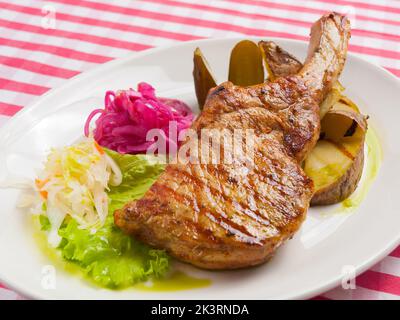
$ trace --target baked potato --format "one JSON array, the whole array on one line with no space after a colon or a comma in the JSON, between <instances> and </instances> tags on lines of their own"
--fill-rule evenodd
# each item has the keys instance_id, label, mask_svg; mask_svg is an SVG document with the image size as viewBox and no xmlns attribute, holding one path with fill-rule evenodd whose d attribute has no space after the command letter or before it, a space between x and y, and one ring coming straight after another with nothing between
<instances>
[{"instance_id":1,"label":"baked potato","mask_svg":"<svg viewBox=\"0 0 400 320\"><path fill-rule=\"evenodd\" d=\"M264 82L264 73L263 60L262 55L257 44L251 41L247 40L243 40L236 44L234 48L232 49L230 57L228 80L237 85L242 86L246 86L255 85Z\"/></svg>"},{"instance_id":2,"label":"baked potato","mask_svg":"<svg viewBox=\"0 0 400 320\"><path fill-rule=\"evenodd\" d=\"M366 119L356 110L351 107L351 103L346 97L338 101L326 114L321 122L321 137L317 144L304 161L304 169L306 173L314 182L315 192L310 205L324 205L337 203L342 201L351 195L356 188L362 173L364 161L364 145L367 126Z\"/></svg>"},{"instance_id":3,"label":"baked potato","mask_svg":"<svg viewBox=\"0 0 400 320\"><path fill-rule=\"evenodd\" d=\"M283 77L295 74L302 68L302 64L292 55L286 51L282 49L272 41L261 41L258 43L268 75L268 80L272 81L277 77Z\"/></svg>"},{"instance_id":4,"label":"baked potato","mask_svg":"<svg viewBox=\"0 0 400 320\"><path fill-rule=\"evenodd\" d=\"M200 109L202 109L209 91L209 90L217 85L214 77L211 71L208 63L204 56L199 48L196 48L194 52L193 62L194 62L193 76L194 78L195 91Z\"/></svg>"}]
</instances>

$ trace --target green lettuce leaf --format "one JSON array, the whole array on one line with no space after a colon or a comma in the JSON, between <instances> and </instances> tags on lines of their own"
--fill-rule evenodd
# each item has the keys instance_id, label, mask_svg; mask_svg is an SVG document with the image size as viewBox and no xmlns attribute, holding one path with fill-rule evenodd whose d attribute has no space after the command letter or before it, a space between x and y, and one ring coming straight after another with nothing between
<instances>
[{"instance_id":1,"label":"green lettuce leaf","mask_svg":"<svg viewBox=\"0 0 400 320\"><path fill-rule=\"evenodd\" d=\"M51 229L51 225L49 220L47 216L44 214L40 214L39 216L39 220L42 232L43 231L49 231Z\"/></svg>"},{"instance_id":2,"label":"green lettuce leaf","mask_svg":"<svg viewBox=\"0 0 400 320\"><path fill-rule=\"evenodd\" d=\"M135 240L124 233L114 225L113 212L129 201L140 198L154 182L164 169L164 165L150 162L146 155L122 155L106 149L107 154L111 156L119 166L123 174L123 182L117 187L111 187L108 195L110 200L109 207L109 215L105 224L94 233L84 229L80 229L76 221L72 219L66 220L58 232L62 238L59 248L64 259L78 264L93 281L102 286L113 288L118 288L132 285L140 281L144 281L151 277L160 277L168 271L169 265L169 259L165 251L153 249ZM47 227L46 221L41 221L42 227Z\"/></svg>"},{"instance_id":3,"label":"green lettuce leaf","mask_svg":"<svg viewBox=\"0 0 400 320\"><path fill-rule=\"evenodd\" d=\"M165 169L165 165L155 162L150 156L142 155L129 155L127 154L123 155L108 149L104 149L109 156L117 163L123 174L123 179L121 184L116 187L111 187L110 191L108 195L111 201L110 206L110 211L114 212L115 210L120 208L129 201L132 200L138 199L144 195L144 194L150 187L164 170Z\"/></svg>"}]
</instances>

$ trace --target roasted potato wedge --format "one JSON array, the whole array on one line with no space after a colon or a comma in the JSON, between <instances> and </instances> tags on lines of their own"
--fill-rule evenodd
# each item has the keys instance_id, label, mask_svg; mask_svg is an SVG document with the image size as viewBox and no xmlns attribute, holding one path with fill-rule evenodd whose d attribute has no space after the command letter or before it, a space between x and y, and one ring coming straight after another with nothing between
<instances>
[{"instance_id":1,"label":"roasted potato wedge","mask_svg":"<svg viewBox=\"0 0 400 320\"><path fill-rule=\"evenodd\" d=\"M251 41L247 40L243 40L236 44L234 48L232 49L230 57L229 71L228 80L237 85L244 86L248 86L258 84L264 82L264 69L263 64L262 55L257 44Z\"/></svg>"},{"instance_id":2,"label":"roasted potato wedge","mask_svg":"<svg viewBox=\"0 0 400 320\"><path fill-rule=\"evenodd\" d=\"M337 203L342 201L351 195L356 188L362 174L364 159L364 146L367 124L364 117L346 103L347 99L338 101L327 113L321 122L321 137L316 146L304 161L304 169L307 175L314 180L315 192L310 205L324 205ZM348 110L345 110L347 105Z\"/></svg>"},{"instance_id":3,"label":"roasted potato wedge","mask_svg":"<svg viewBox=\"0 0 400 320\"><path fill-rule=\"evenodd\" d=\"M204 56L199 48L196 48L193 59L194 65L193 73L195 89L196 94L200 110L202 109L209 91L209 90L217 85L216 81L211 71L208 63Z\"/></svg>"},{"instance_id":4,"label":"roasted potato wedge","mask_svg":"<svg viewBox=\"0 0 400 320\"><path fill-rule=\"evenodd\" d=\"M268 75L268 79L271 81L278 77L282 77L295 74L302 68L302 64L293 56L286 51L282 49L272 41L260 41L258 45L261 51L264 63L267 70Z\"/></svg>"}]
</instances>

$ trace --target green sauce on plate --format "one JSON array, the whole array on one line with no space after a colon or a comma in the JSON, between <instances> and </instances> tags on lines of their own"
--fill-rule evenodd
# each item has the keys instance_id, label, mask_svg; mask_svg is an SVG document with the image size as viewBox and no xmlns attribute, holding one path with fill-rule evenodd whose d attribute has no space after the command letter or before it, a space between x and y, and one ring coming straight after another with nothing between
<instances>
[{"instance_id":1,"label":"green sauce on plate","mask_svg":"<svg viewBox=\"0 0 400 320\"><path fill-rule=\"evenodd\" d=\"M211 280L207 279L198 278L188 275L181 271L174 271L169 275L163 278L143 283L137 284L134 288L145 291L177 291L184 290L201 288L209 286L211 284Z\"/></svg>"},{"instance_id":2,"label":"green sauce on plate","mask_svg":"<svg viewBox=\"0 0 400 320\"><path fill-rule=\"evenodd\" d=\"M350 197L346 199L341 203L341 207L342 211L347 212L351 212L358 208L366 196L369 190L379 171L381 165L382 157L382 149L380 144L379 139L374 129L370 127L367 132L366 136L367 154L366 161L364 169L364 177L359 186L356 190Z\"/></svg>"},{"instance_id":3,"label":"green sauce on plate","mask_svg":"<svg viewBox=\"0 0 400 320\"><path fill-rule=\"evenodd\" d=\"M193 289L203 288L211 285L211 280L203 278L199 278L191 276L181 271L172 271L163 278L150 280L146 282L139 283L131 287L133 289L143 291L165 292L172 291L190 290ZM85 274L79 266L75 264L62 259L60 252L49 245L45 233L37 229L33 234L35 240L42 253L46 256L57 269L63 270L75 276L77 276L95 285L100 286L91 277ZM36 219L34 219L34 224L38 224Z\"/></svg>"},{"instance_id":4,"label":"green sauce on plate","mask_svg":"<svg viewBox=\"0 0 400 320\"><path fill-rule=\"evenodd\" d=\"M96 233L91 233L90 230L80 229L76 221L72 219L66 219L58 232L62 239L58 247L54 248L48 244L46 233L51 227L49 220L45 215L36 216L34 223L37 227L34 235L41 250L52 262L55 267L77 275L95 285L106 288L118 290L128 288L159 291L184 290L203 287L210 284L209 279L199 279L174 270L169 270L169 264L170 260L165 251L151 248L139 242L125 234L114 225L113 212L123 206L128 201L142 197L158 177L164 170L164 166L143 155L121 155L106 149L108 154L114 158L123 173L123 182L117 187L111 187L108 193L109 201L109 214L103 226L98 229Z\"/></svg>"}]
</instances>

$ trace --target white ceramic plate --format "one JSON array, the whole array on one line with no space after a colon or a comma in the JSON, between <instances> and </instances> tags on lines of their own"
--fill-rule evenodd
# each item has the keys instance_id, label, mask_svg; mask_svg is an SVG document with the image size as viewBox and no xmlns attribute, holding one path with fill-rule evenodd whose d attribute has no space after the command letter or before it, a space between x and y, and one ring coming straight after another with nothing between
<instances>
[{"instance_id":1,"label":"white ceramic plate","mask_svg":"<svg viewBox=\"0 0 400 320\"><path fill-rule=\"evenodd\" d=\"M0 189L0 280L24 295L36 298L115 299L231 299L309 298L341 284L343 268L350 265L358 275L387 254L399 244L400 236L400 161L399 118L400 84L396 78L384 70L350 54L341 81L347 89L345 93L358 104L364 113L370 115L370 123L377 132L383 149L383 161L378 175L365 199L354 213L338 213L338 207L323 207L310 209L307 219L295 237L280 249L275 257L268 263L253 269L225 272L208 272L185 266L186 271L193 275L211 280L212 284L205 288L182 291L160 292L147 292L135 290L113 291L94 287L78 277L74 276L60 268L56 268L56 289L45 289L42 285L49 270L43 267L53 262L41 251L33 237L30 217L15 208L19 190ZM103 97L106 90L134 87L141 81L146 81L157 87L157 95L182 99L192 106L196 106L192 76L192 52L199 45L210 63L219 81L226 79L230 50L238 39L227 39L183 43L176 46L150 50L108 63L68 81L65 85L46 94L33 105L26 108L0 129L0 181L8 176L33 177L49 147L67 145L82 135L84 121L93 108L103 106ZM288 40L274 39L287 50L301 58L305 56L307 44Z\"/></svg>"}]
</instances>

